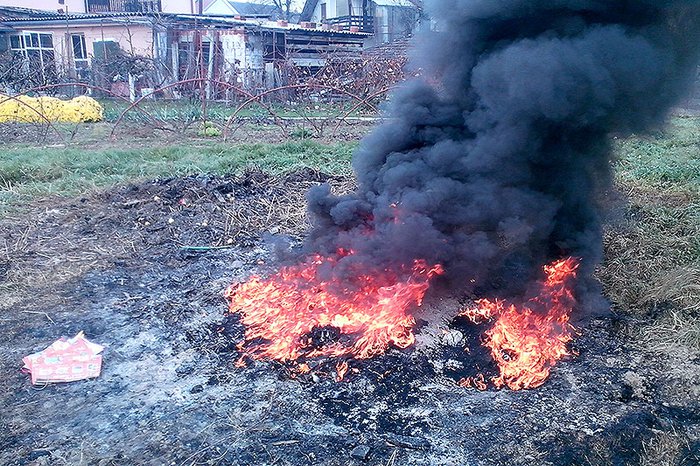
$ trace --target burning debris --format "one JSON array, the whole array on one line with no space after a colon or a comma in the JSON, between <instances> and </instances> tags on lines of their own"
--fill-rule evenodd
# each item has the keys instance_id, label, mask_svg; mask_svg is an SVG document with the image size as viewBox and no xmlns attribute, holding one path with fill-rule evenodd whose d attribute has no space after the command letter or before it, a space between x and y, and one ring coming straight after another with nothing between
<instances>
[{"instance_id":1,"label":"burning debris","mask_svg":"<svg viewBox=\"0 0 700 466\"><path fill-rule=\"evenodd\" d=\"M471 296L498 295L496 300L477 299L477 307L461 312L474 320L493 320L493 327L485 332L485 343L501 371L492 383L516 389L541 386L555 362L570 353L566 346L574 334L568 322L575 305L590 311L599 293L589 274L601 257L601 226L595 199L610 181L610 134L646 131L661 122L692 79L696 57L693 48L698 35L697 11L681 0L621 2L512 0L499 2L435 0L431 10L441 29L426 39L419 61L436 82L412 81L395 94L391 104L393 119L364 140L353 161L360 188L352 195L334 196L326 185L309 191L308 202L314 226L303 248L300 265L289 265L267 279L256 277L229 293L232 311L239 313L247 333L240 347L245 357L297 362L318 356L368 358L385 352L390 346L405 348L414 343L412 307L420 305L434 275L443 275L452 293ZM472 378L461 383L483 388L485 378ZM544 263L547 279L538 283ZM319 330L334 337L314 337Z\"/></svg>"},{"instance_id":2,"label":"burning debris","mask_svg":"<svg viewBox=\"0 0 700 466\"><path fill-rule=\"evenodd\" d=\"M491 301L487 299L478 300L476 307L463 310L460 314L478 323L482 320L495 320L493 327L486 331L484 344L489 348L492 356L499 366L500 375L492 380L497 387L505 386L515 390L539 387L546 380L553 365L562 358L570 354L566 346L572 339L572 327L569 323L571 313L576 303L573 294L573 282L579 265L577 259L569 258L544 267L547 278L540 284L538 294L528 300L519 307L500 300ZM475 383L479 383L478 387L485 387L485 382L481 376Z\"/></svg>"},{"instance_id":3,"label":"burning debris","mask_svg":"<svg viewBox=\"0 0 700 466\"><path fill-rule=\"evenodd\" d=\"M303 264L283 268L276 274L265 280L257 277L238 287L229 288L230 310L241 314L241 322L246 326L245 341L239 346L244 355L254 359L269 359L285 362L322 356L331 357L346 356L365 359L381 354L391 346L406 348L415 342L413 331L415 320L408 312L411 306L420 304L428 288L430 279L443 272L440 266L428 266L424 261L416 261L409 270L386 270L384 274L365 275L360 269L352 280L338 283L324 278L324 269L336 268L337 258L316 255ZM338 257L352 256L352 251L339 251ZM344 370L338 369L339 379L347 372L347 364Z\"/></svg>"}]
</instances>

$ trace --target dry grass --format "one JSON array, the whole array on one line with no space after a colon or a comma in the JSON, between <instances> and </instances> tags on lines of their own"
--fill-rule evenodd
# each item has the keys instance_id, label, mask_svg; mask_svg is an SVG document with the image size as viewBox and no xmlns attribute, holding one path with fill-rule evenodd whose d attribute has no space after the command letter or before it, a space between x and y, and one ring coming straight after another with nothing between
<instances>
[{"instance_id":1,"label":"dry grass","mask_svg":"<svg viewBox=\"0 0 700 466\"><path fill-rule=\"evenodd\" d=\"M695 263L675 269L658 277L654 284L651 285L646 296L644 297L647 302L672 302L676 306L681 309L689 312L700 311L700 263Z\"/></svg>"},{"instance_id":2,"label":"dry grass","mask_svg":"<svg viewBox=\"0 0 700 466\"><path fill-rule=\"evenodd\" d=\"M687 282L692 277L700 262L700 217L697 210L700 206L700 194L687 193L687 200L677 205L679 198L678 194L658 192L653 194L640 187L621 184L620 189L628 192L628 204L622 223L607 230L604 236L605 260L599 274L606 288L606 294L621 311L645 312L656 304L666 301L672 301L688 305L698 296L698 288Z\"/></svg>"},{"instance_id":3,"label":"dry grass","mask_svg":"<svg viewBox=\"0 0 700 466\"><path fill-rule=\"evenodd\" d=\"M4 237L0 246L0 264L6 264L7 271L0 283L0 293L4 296L0 308L10 309L15 304L27 298L27 294L33 289L42 289L52 294L51 298L55 300L54 291L62 284L89 271L108 267L113 261L126 259L134 253L132 240L117 235L102 240L94 235L77 235L82 219L57 209L51 212L38 206L31 209L30 215L17 216L12 215L0 220L0 233ZM49 297L37 296L38 299L45 299ZM63 228L54 228L59 225Z\"/></svg>"},{"instance_id":4,"label":"dry grass","mask_svg":"<svg viewBox=\"0 0 700 466\"><path fill-rule=\"evenodd\" d=\"M306 209L305 195L310 187L319 183L318 174L312 170L303 170L287 175L272 176L256 170L248 170L238 178L244 183L237 190L250 189L250 193L239 196L225 196L194 181L175 181L178 192L174 199L188 198L186 207L156 199L172 188L154 183L143 184L144 190L135 194L126 190L91 194L78 204L74 199L48 198L36 201L20 212L10 213L0 220L0 290L3 296L0 308L8 309L41 289L42 299L54 301L61 298L57 291L66 283L89 272L112 267L115 262L139 262L142 256L164 248L170 253L181 246L212 247L235 245L253 236L268 233L302 237L309 225ZM335 193L347 193L354 188L353 178L337 177L329 181Z\"/></svg>"},{"instance_id":5,"label":"dry grass","mask_svg":"<svg viewBox=\"0 0 700 466\"><path fill-rule=\"evenodd\" d=\"M641 337L646 341L648 347L654 350L659 351L673 352L678 349L679 345L695 351L700 351L700 317L679 311L670 311L660 319L643 326L640 333Z\"/></svg>"},{"instance_id":6,"label":"dry grass","mask_svg":"<svg viewBox=\"0 0 700 466\"><path fill-rule=\"evenodd\" d=\"M640 466L676 466L681 463L683 452L687 445L687 441L682 435L675 431L669 432L661 432L647 442L644 443L640 462Z\"/></svg>"},{"instance_id":7,"label":"dry grass","mask_svg":"<svg viewBox=\"0 0 700 466\"><path fill-rule=\"evenodd\" d=\"M645 327L641 332L642 336L654 350L673 351L680 344L692 350L700 351L700 286L700 263L691 264L660 275L649 288L645 301L657 306L661 303L667 304L670 308L653 325Z\"/></svg>"},{"instance_id":8,"label":"dry grass","mask_svg":"<svg viewBox=\"0 0 700 466\"><path fill-rule=\"evenodd\" d=\"M679 344L700 352L700 319L697 314L700 309L700 262L698 245L700 241L700 223L695 218L692 209L684 206L679 208L659 207L639 204L640 200L634 193L630 197L631 202L630 209L637 212L636 217L627 221L623 227L610 230L605 234L606 260L598 272L606 294L617 311L628 314L642 324L630 333L636 334L651 347L658 349L671 349Z\"/></svg>"},{"instance_id":9,"label":"dry grass","mask_svg":"<svg viewBox=\"0 0 700 466\"><path fill-rule=\"evenodd\" d=\"M289 186L282 177L273 177L265 184L265 188L270 194L266 196L259 196L246 199L245 203L233 204L222 209L224 215L215 219L222 231L222 238L235 240L250 231L259 231L301 237L308 229L310 225L306 207L306 194L310 188L319 183L312 181L299 181ZM337 195L351 192L356 186L353 178L345 177L327 181Z\"/></svg>"}]
</instances>

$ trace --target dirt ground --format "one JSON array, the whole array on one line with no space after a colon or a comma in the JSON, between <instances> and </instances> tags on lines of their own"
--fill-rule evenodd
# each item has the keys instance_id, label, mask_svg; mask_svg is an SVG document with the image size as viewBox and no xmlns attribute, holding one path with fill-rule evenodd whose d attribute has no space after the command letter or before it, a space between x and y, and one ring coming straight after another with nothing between
<instances>
[{"instance_id":1,"label":"dirt ground","mask_svg":"<svg viewBox=\"0 0 700 466\"><path fill-rule=\"evenodd\" d=\"M585 323L574 346L579 355L557 365L546 385L531 391L488 390L483 392L456 386L455 375L471 364L461 348L467 340L478 338L478 331L453 324L449 339L422 331L417 346L358 365L361 371L338 383L322 364L308 377L294 378L279 364L259 363L237 369L235 345L243 335L235 317L227 317L223 291L228 285L274 266L267 235L277 233L298 241L305 229L303 192L318 182L330 182L337 190L350 189L352 181L307 170L278 178L251 171L236 177L193 177L147 182L81 198L40 200L0 221L0 291L0 330L5 337L0 343L0 404L0 464L67 464L406 465L486 465L639 464L646 445L655 438L672 432L684 439L678 456L682 465L700 462L700 361L683 354L655 354L635 345L625 332L624 316L607 315ZM106 346L102 376L93 380L34 387L20 370L22 356L40 350L62 335L72 336L82 329L89 339ZM459 307L462 297L432 293L421 313Z\"/></svg>"},{"instance_id":2,"label":"dirt ground","mask_svg":"<svg viewBox=\"0 0 700 466\"><path fill-rule=\"evenodd\" d=\"M225 140L229 142L239 142L262 141L266 143L282 143L294 139L310 138L325 143L334 143L342 141L354 141L365 135L381 118L368 118L339 122L335 119L303 120L291 119L277 122L267 119L257 120L245 119L231 126L225 135L222 123L215 123L221 134L215 137L207 137L202 134L198 124L192 123L188 125L168 124L149 121L125 121L116 126L114 122L106 122L86 124L52 124L0 123L0 146L7 144L28 144L33 146L39 144L89 144L98 147L130 147L166 145L182 142L185 137L189 142L193 140L210 141Z\"/></svg>"}]
</instances>

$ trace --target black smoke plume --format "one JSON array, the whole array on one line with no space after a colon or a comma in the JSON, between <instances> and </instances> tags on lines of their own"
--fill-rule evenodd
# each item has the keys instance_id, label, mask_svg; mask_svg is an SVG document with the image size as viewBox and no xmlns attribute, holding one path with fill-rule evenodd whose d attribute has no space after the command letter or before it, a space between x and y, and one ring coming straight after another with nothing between
<instances>
[{"instance_id":1,"label":"black smoke plume","mask_svg":"<svg viewBox=\"0 0 700 466\"><path fill-rule=\"evenodd\" d=\"M326 185L313 190L307 195L314 226L304 251L331 254L340 247L354 250L356 254L343 258L332 273L343 274L359 263L364 270L394 268L422 259L445 266L448 278L461 289L507 289L514 292L527 285L548 261L571 255L583 258L583 270L590 272L602 254L597 196L611 184L611 136L647 131L663 122L671 106L678 102L696 75L696 46L699 42L698 1L666 0L435 0L427 6L438 30L421 39L416 63L424 68L424 79L408 83L390 97L389 121L366 137L352 161L360 188L352 195L334 196Z\"/></svg>"}]
</instances>

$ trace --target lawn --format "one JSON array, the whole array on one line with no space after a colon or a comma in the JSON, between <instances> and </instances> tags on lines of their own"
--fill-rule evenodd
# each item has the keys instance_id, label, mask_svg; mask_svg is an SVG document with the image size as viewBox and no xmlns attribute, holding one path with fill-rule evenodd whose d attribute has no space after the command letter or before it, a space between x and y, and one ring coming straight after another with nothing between
<instances>
[{"instance_id":1,"label":"lawn","mask_svg":"<svg viewBox=\"0 0 700 466\"><path fill-rule=\"evenodd\" d=\"M236 112L236 117L253 119L266 118L273 116L284 118L327 118L332 115L358 117L374 116L374 111L363 106L358 106L357 102L325 104L321 103L303 105L299 104L259 103L255 101L250 102L244 106L245 100L238 102L227 104L219 102L209 102L205 112L209 120L224 122ZM140 120L147 114L163 122L182 121L197 121L202 119L203 113L201 102L197 101L177 100L145 100L139 103L139 109L134 108L123 115L126 120ZM100 100L104 108L106 122L115 122L129 106L125 102L113 100Z\"/></svg>"}]
</instances>

